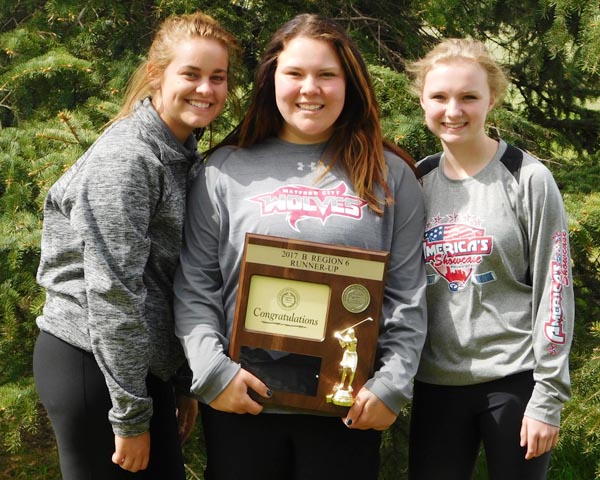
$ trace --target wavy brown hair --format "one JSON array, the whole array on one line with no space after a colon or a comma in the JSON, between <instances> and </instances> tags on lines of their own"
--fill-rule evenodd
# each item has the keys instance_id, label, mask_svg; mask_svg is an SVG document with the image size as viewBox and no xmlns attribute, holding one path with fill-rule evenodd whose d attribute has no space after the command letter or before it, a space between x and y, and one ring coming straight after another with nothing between
<instances>
[{"instance_id":1,"label":"wavy brown hair","mask_svg":"<svg viewBox=\"0 0 600 480\"><path fill-rule=\"evenodd\" d=\"M334 132L328 143L326 154L328 160L324 174L331 170L336 163L341 163L353 184L356 193L365 200L374 212L381 216L385 205L393 204L393 198L386 180L387 167L384 155L384 146L400 156L411 166L415 163L408 154L394 145L383 140L380 124L378 103L366 65L360 52L343 28L332 20L313 14L302 14L295 17L277 30L266 48L258 67L249 107L241 123L222 143L242 147L248 147L272 137L277 137L285 124L276 104L274 78L278 57L292 39L301 36L329 43L340 59L346 78L346 92L343 110L334 125ZM383 199L376 193L379 186L383 194Z\"/></svg>"}]
</instances>

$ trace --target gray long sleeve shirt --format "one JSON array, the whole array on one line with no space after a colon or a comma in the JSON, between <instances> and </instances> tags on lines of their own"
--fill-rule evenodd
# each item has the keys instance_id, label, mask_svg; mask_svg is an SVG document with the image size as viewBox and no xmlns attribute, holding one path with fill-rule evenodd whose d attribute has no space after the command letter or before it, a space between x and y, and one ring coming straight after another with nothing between
<instances>
[{"instance_id":1,"label":"gray long sleeve shirt","mask_svg":"<svg viewBox=\"0 0 600 480\"><path fill-rule=\"evenodd\" d=\"M457 180L448 178L441 167L431 169L423 178L428 223L424 243L425 256L429 281L427 295L429 324L427 338L416 378L424 382L443 385L469 385L493 380L528 370L534 370L535 387L525 413L529 417L558 426L562 404L571 397L568 362L574 322L574 301L566 214L560 193L549 170L536 159L525 153L519 169L512 173L501 160L508 146L501 140L498 151L490 163L473 177Z\"/></svg>"},{"instance_id":2,"label":"gray long sleeve shirt","mask_svg":"<svg viewBox=\"0 0 600 480\"><path fill-rule=\"evenodd\" d=\"M411 397L412 385L426 331L425 292L426 284L421 247L424 224L424 209L421 189L414 175L402 160L392 154L386 153L389 171L387 180L395 201L380 218L367 208L365 201L356 195L348 177L336 167L317 182L323 171L318 166L325 145L296 145L273 138L247 149L222 148L212 155L190 192L181 261L175 280L175 301L176 333L182 340L193 374L192 390L207 404L220 394L240 368L226 355L233 323L240 267L246 232L390 251L381 323L379 368L365 386L396 413Z\"/></svg>"},{"instance_id":3,"label":"gray long sleeve shirt","mask_svg":"<svg viewBox=\"0 0 600 480\"><path fill-rule=\"evenodd\" d=\"M145 381L148 371L166 381L184 361L183 352L173 332L172 299L172 281L180 250L188 173L191 166L199 158L193 136L182 146L146 99L131 115L110 127L92 146L49 190L45 203L41 258L37 280L46 290L46 301L42 315L36 320L39 328L77 347L92 352L106 379L112 402L109 418L116 434L128 437L148 430L152 409L151 399L147 395Z\"/></svg>"}]
</instances>

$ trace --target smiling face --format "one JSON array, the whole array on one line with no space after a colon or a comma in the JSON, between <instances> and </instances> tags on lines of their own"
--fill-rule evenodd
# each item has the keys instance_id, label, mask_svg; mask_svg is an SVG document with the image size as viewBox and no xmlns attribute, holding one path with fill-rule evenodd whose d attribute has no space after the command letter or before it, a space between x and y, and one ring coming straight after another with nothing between
<instances>
[{"instance_id":1,"label":"smiling face","mask_svg":"<svg viewBox=\"0 0 600 480\"><path fill-rule=\"evenodd\" d=\"M194 129L206 126L217 117L224 107L227 94L227 73L229 57L226 47L217 40L206 38L193 38L179 43L176 47L173 58L159 79L159 85L157 91L153 94L152 103L162 119L173 132L178 139L183 143Z\"/></svg>"},{"instance_id":2,"label":"smiling face","mask_svg":"<svg viewBox=\"0 0 600 480\"><path fill-rule=\"evenodd\" d=\"M279 135L281 139L293 143L309 144L325 142L331 137L335 123L343 109L346 89L346 79L339 57L331 45L324 41L298 36L289 41L279 55L274 76L276 104L284 120L284 124Z\"/></svg>"},{"instance_id":3,"label":"smiling face","mask_svg":"<svg viewBox=\"0 0 600 480\"><path fill-rule=\"evenodd\" d=\"M424 111L426 123L429 129L447 146L460 144L467 145L471 142L484 142L487 138L485 131L485 122L489 111L493 105L494 99L491 94L486 71L475 62L463 59L457 59L449 62L435 64L426 75L421 98L421 105Z\"/></svg>"}]
</instances>

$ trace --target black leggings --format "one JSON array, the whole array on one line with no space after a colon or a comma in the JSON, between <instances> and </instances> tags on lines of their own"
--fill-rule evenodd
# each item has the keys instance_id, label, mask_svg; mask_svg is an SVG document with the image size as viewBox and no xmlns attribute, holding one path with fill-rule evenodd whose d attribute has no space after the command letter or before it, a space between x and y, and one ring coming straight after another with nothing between
<instances>
[{"instance_id":1,"label":"black leggings","mask_svg":"<svg viewBox=\"0 0 600 480\"><path fill-rule=\"evenodd\" d=\"M534 384L532 371L528 371L490 382L466 386L441 386L415 382L411 421L409 452L409 479L414 480L469 480L472 476L481 441L484 446L490 480L545 480L550 458L550 452L530 460L525 460L526 448L520 446L520 430L525 408L531 396Z\"/></svg>"},{"instance_id":2,"label":"black leggings","mask_svg":"<svg viewBox=\"0 0 600 480\"><path fill-rule=\"evenodd\" d=\"M377 480L380 460L379 455L381 433L374 430L352 430L347 428L340 418L314 415L262 413L258 415L226 413L215 410L201 403L202 419L207 451L207 469L205 473L205 480Z\"/></svg>"},{"instance_id":3,"label":"black leggings","mask_svg":"<svg viewBox=\"0 0 600 480\"><path fill-rule=\"evenodd\" d=\"M34 350L34 373L36 385L40 398L47 411L56 436L63 480L104 480L137 479L186 480L175 413L176 408L172 385L151 375L146 378L148 394L153 400L153 415L150 426L151 440L151 450L149 466L146 470L135 473L125 471L110 461L114 450L114 434L108 419L108 411L112 406L105 380L92 354L69 344L45 332L40 332Z\"/></svg>"}]
</instances>

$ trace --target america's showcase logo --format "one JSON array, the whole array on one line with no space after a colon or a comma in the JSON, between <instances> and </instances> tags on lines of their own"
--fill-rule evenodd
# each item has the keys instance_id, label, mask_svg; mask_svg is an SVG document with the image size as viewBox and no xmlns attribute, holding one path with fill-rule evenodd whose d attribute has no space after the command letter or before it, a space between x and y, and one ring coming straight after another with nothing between
<instances>
[{"instance_id":1,"label":"america's showcase logo","mask_svg":"<svg viewBox=\"0 0 600 480\"><path fill-rule=\"evenodd\" d=\"M493 247L493 238L485 234L485 229L479 226L482 222L477 218L455 214L444 217L438 216L434 217L427 224L424 241L424 249L425 261L435 270L436 274L428 276L429 283L436 283L441 277L446 280L451 291L459 291L465 288L468 282L485 283L495 280L495 274L491 272L475 274L476 270L484 256L491 254Z\"/></svg>"},{"instance_id":2,"label":"america's showcase logo","mask_svg":"<svg viewBox=\"0 0 600 480\"><path fill-rule=\"evenodd\" d=\"M548 321L544 324L544 331L546 336L551 342L561 345L566 343L566 336L563 329L564 320L563 295L564 288L570 286L569 275L569 261L568 231L561 231L555 233L553 237L553 254L551 264L551 271L552 279L550 301L550 313Z\"/></svg>"}]
</instances>

